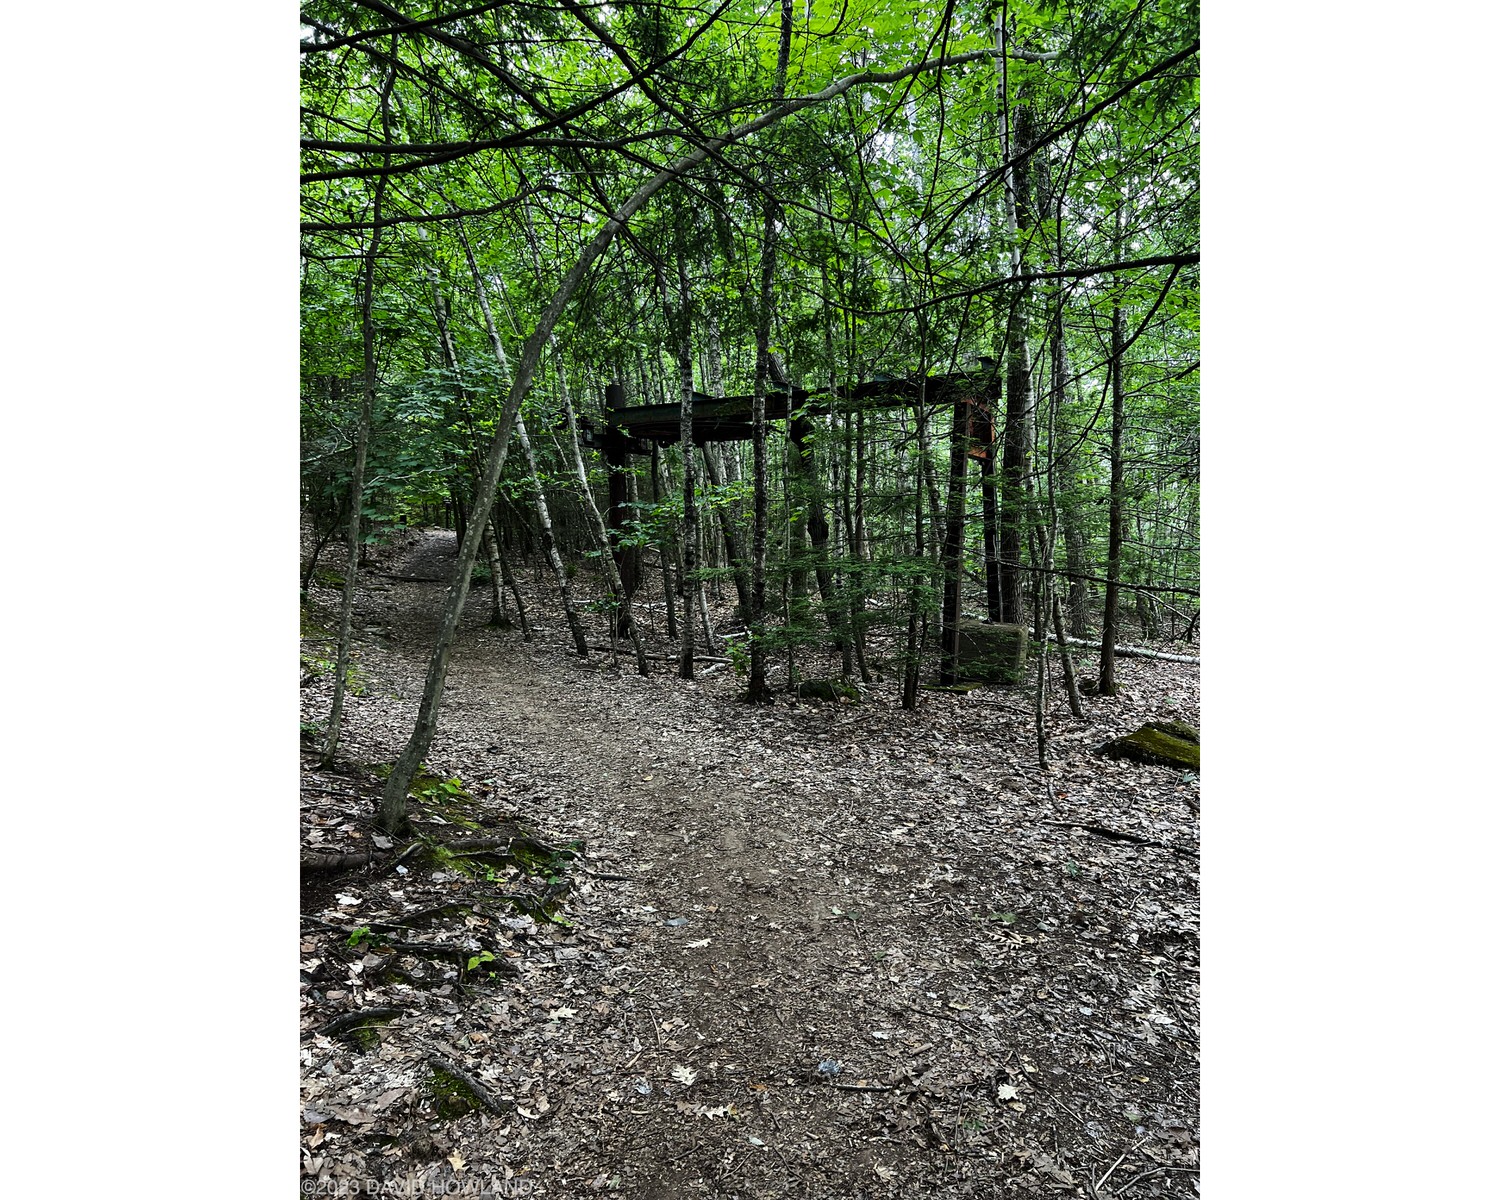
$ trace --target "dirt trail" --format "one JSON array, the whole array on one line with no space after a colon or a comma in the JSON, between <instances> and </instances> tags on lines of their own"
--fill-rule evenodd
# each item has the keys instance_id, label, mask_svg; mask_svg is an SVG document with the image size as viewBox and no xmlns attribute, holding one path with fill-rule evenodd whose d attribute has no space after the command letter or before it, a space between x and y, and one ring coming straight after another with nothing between
<instances>
[{"instance_id":1,"label":"dirt trail","mask_svg":"<svg viewBox=\"0 0 1500 1200\"><path fill-rule=\"evenodd\" d=\"M1193 842L1197 790L1162 769L1127 769L1154 785L1126 796L1083 750L1100 729L1059 727L1056 801L1027 762L1025 701L998 691L973 698L935 696L923 714L900 713L891 683L860 705L759 709L737 704L728 672L691 684L664 673L644 680L565 653L563 630L541 628L534 643L481 626L477 603L454 656L442 724L429 760L492 785L495 806L542 829L586 838L591 876L573 942L537 959L484 1020L550 1103L539 1119L469 1117L462 1157L526 1174L535 1195L725 1196L1080 1195L1134 1142L1140 1142L1109 1186L1137 1176L1131 1197L1196 1195L1196 877L1178 856L1039 825L1037 817L1083 819ZM382 638L363 647L363 667L398 692L353 707L349 738L373 761L392 758L413 709L442 591L428 583L384 582L361 600L362 621ZM1137 717L1156 714L1147 694L1156 685L1174 714L1197 719L1183 669L1133 662Z\"/></svg>"},{"instance_id":2,"label":"dirt trail","mask_svg":"<svg viewBox=\"0 0 1500 1200\"><path fill-rule=\"evenodd\" d=\"M469 658L455 673L453 686L464 694L464 722L492 736L503 757L526 761L530 772L569 781L566 791L529 810L539 823L572 817L590 833L598 869L632 876L614 892L633 920L621 928L622 954L612 969L628 999L620 1007L633 1037L604 1040L596 1064L617 1086L655 1080L648 1102L610 1114L589 1132L602 1151L583 1173L619 1175L634 1196L680 1196L721 1175L760 1175L761 1195L789 1194L795 1161L813 1169L818 1195L875 1181L872 1142L887 1132L876 1128L842 1137L846 1117L870 1108L871 1093L844 1091L829 1085L882 1078L892 1063L878 1061L845 994L854 983L883 1025L880 984L864 948L902 938L889 914L901 908L900 878L887 847L851 843L849 821L854 788L836 786L796 799L766 775L771 764L756 744L727 743L716 719L692 711L703 703L686 684L682 704L633 703L626 692L605 711L580 708L564 687ZM734 1104L742 1119L684 1116L676 1100L708 1109ZM778 1150L758 1156L746 1137L757 1132ZM690 1087L673 1079L680 1066L699 1075ZM792 1139L778 1138L778 1114L790 1121Z\"/></svg>"}]
</instances>

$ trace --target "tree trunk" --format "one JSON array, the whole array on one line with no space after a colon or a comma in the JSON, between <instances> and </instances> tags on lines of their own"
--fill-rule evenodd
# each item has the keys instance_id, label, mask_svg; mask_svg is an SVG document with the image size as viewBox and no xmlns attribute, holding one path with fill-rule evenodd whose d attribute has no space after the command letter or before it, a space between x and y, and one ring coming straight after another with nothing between
<instances>
[{"instance_id":1,"label":"tree trunk","mask_svg":"<svg viewBox=\"0 0 1500 1200\"><path fill-rule=\"evenodd\" d=\"M733 581L736 591L740 619L748 624L751 605L749 578L734 529L734 519L728 505L720 503L716 509L726 556L733 573ZM704 456L706 473L711 485L716 489L723 489L725 478L717 449L712 444L704 445ZM718 394L722 395L722 383Z\"/></svg>"},{"instance_id":2,"label":"tree trunk","mask_svg":"<svg viewBox=\"0 0 1500 1200\"><path fill-rule=\"evenodd\" d=\"M991 442L986 448L986 457L980 460L986 602L989 621L996 622L1003 620L998 524L998 509L996 493L996 474L994 460L995 445Z\"/></svg>"},{"instance_id":3,"label":"tree trunk","mask_svg":"<svg viewBox=\"0 0 1500 1200\"><path fill-rule=\"evenodd\" d=\"M1125 493L1123 442L1124 418L1124 346L1123 315L1117 303L1112 308L1110 377L1112 386L1108 553L1098 686L1099 695L1114 696L1118 690L1115 669L1115 643L1118 639L1119 587L1123 540Z\"/></svg>"},{"instance_id":4,"label":"tree trunk","mask_svg":"<svg viewBox=\"0 0 1500 1200\"><path fill-rule=\"evenodd\" d=\"M789 446L788 464L797 482L797 497L806 512L805 528L812 548L815 576L828 620L834 646L847 661L849 654L847 633L837 605L828 550L829 527L823 502L823 489L817 476L815 456L810 442L811 424L806 418L797 417L788 419ZM802 575L804 597L806 574L803 570Z\"/></svg>"},{"instance_id":5,"label":"tree trunk","mask_svg":"<svg viewBox=\"0 0 1500 1200\"><path fill-rule=\"evenodd\" d=\"M1087 581L1080 577L1091 573L1086 540L1076 495L1064 494L1060 508L1060 519L1063 535L1066 569L1069 574L1067 607L1070 633L1074 638L1087 638L1091 632L1089 607L1090 597ZM1059 467L1069 493L1077 489L1077 476L1072 454L1061 459Z\"/></svg>"},{"instance_id":6,"label":"tree trunk","mask_svg":"<svg viewBox=\"0 0 1500 1200\"><path fill-rule=\"evenodd\" d=\"M544 556L551 568L563 602L565 615L579 657L588 657L588 645L573 595L572 587L559 552L552 520L536 458L525 423L518 411L514 419L514 428L525 458L533 495L533 504L538 522ZM505 380L511 379L511 365L498 331L485 283L469 244L460 227L459 234L475 287L491 348ZM468 541L461 533L461 541Z\"/></svg>"},{"instance_id":7,"label":"tree trunk","mask_svg":"<svg viewBox=\"0 0 1500 1200\"><path fill-rule=\"evenodd\" d=\"M441 274L435 265L429 272L433 295L433 306L444 361L454 380L462 410L463 418L476 447L478 443L478 431L474 424L471 398L464 380L451 330L449 306L441 287ZM492 514L485 514L486 527L483 534L482 548L489 568L492 608L490 623L496 625L504 624L504 600L498 561L498 542L493 530ZM475 451L471 450L471 469L476 475L481 465ZM460 220L457 224L458 235L463 241L465 252L470 253Z\"/></svg>"},{"instance_id":8,"label":"tree trunk","mask_svg":"<svg viewBox=\"0 0 1500 1200\"><path fill-rule=\"evenodd\" d=\"M1076 718L1082 719L1085 715L1082 709L1076 675L1070 648L1064 628L1061 603L1055 592L1052 598L1052 610L1054 633L1059 649L1071 714Z\"/></svg>"},{"instance_id":9,"label":"tree trunk","mask_svg":"<svg viewBox=\"0 0 1500 1200\"><path fill-rule=\"evenodd\" d=\"M942 653L940 661L940 682L948 686L956 681L958 670L959 625L962 618L962 589L967 480L967 406L956 402L952 407L953 417L949 451L949 490L942 555L943 573L943 600Z\"/></svg>"},{"instance_id":10,"label":"tree trunk","mask_svg":"<svg viewBox=\"0 0 1500 1200\"><path fill-rule=\"evenodd\" d=\"M851 556L853 564L850 592L850 627L854 653L862 681L869 684L872 679L866 658L865 644L866 630L863 616L867 584L863 568L868 565L870 558L864 518L864 497L867 486L865 415L862 410L854 421L854 485L853 512L849 519ZM849 470L846 463L845 480L846 487L845 504L846 513L850 506L848 491ZM851 422L846 414L846 440Z\"/></svg>"},{"instance_id":11,"label":"tree trunk","mask_svg":"<svg viewBox=\"0 0 1500 1200\"><path fill-rule=\"evenodd\" d=\"M752 394L753 512L751 568L750 661L746 699L755 703L771 703L773 698L766 680L765 641L766 549L768 532L767 425L765 401L769 375L769 343L772 292L776 253L776 207L769 191L763 196L760 282L754 310L755 361ZM776 74L773 84L773 99L780 99L784 94L792 25L792 0L781 0L781 27ZM768 180L768 167L761 174Z\"/></svg>"},{"instance_id":12,"label":"tree trunk","mask_svg":"<svg viewBox=\"0 0 1500 1200\"><path fill-rule=\"evenodd\" d=\"M1028 288L1022 283L1012 288L1006 324L1006 392L999 525L1001 611L1004 622L1020 624L1023 620L1022 569L1023 531L1027 506L1026 483L1032 401L1028 344ZM1011 275L1022 275L1025 265L1021 235L1033 222L1028 170L1006 165L1003 181L1003 212ZM1000 73L997 102L1003 159L1008 165L1034 141L1031 112L1024 106L1017 112L1015 140L1012 146L1009 97L1007 93L1006 66L1008 61L1007 30L997 13L994 36L997 63Z\"/></svg>"},{"instance_id":13,"label":"tree trunk","mask_svg":"<svg viewBox=\"0 0 1500 1200\"><path fill-rule=\"evenodd\" d=\"M569 433L572 461L579 483L581 496L599 546L599 561L615 603L617 615L616 628L623 627L631 643L638 672L641 676L649 675L649 666L642 641L634 619L632 603L612 554L608 529L596 501L582 456L575 414L555 337L550 340L560 395L564 408Z\"/></svg>"},{"instance_id":14,"label":"tree trunk","mask_svg":"<svg viewBox=\"0 0 1500 1200\"><path fill-rule=\"evenodd\" d=\"M774 208L766 199L760 285L756 313L755 333L756 355L752 391L752 416L753 496L750 611L749 618L749 674L746 697L752 703L771 703L773 699L766 680L765 642L767 541L768 535L768 498L766 394L768 375L770 304L774 265Z\"/></svg>"},{"instance_id":15,"label":"tree trunk","mask_svg":"<svg viewBox=\"0 0 1500 1200\"><path fill-rule=\"evenodd\" d=\"M543 553L550 566L564 606L566 620L577 652L580 657L588 657L588 644L565 565L561 558L537 461L524 420L518 415L515 422L515 431L525 458L533 495L533 505L538 522Z\"/></svg>"},{"instance_id":16,"label":"tree trunk","mask_svg":"<svg viewBox=\"0 0 1500 1200\"><path fill-rule=\"evenodd\" d=\"M327 735L320 762L325 769L334 763L340 738L352 638L352 612L361 556L365 474L376 384L375 341L373 321L373 292L375 268L381 236L381 213L388 176L382 173L377 180L373 201L373 220L363 271L361 306L361 330L363 354L363 384L357 434L355 462L350 485L349 552L341 603L340 624L332 700ZM389 103L395 77L396 35L391 36L391 65L381 93L380 104L385 140L389 141Z\"/></svg>"},{"instance_id":17,"label":"tree trunk","mask_svg":"<svg viewBox=\"0 0 1500 1200\"><path fill-rule=\"evenodd\" d=\"M923 498L920 487L913 489L914 541L914 562L907 594L908 615L903 677L902 708L908 711L915 710L919 685L921 648L920 637L922 580L919 571L925 562ZM917 476L921 474L921 463L927 459L925 387L915 410L918 450Z\"/></svg>"},{"instance_id":18,"label":"tree trunk","mask_svg":"<svg viewBox=\"0 0 1500 1200\"><path fill-rule=\"evenodd\" d=\"M667 639L675 641L679 637L675 605L675 588L669 564L671 538L669 534L659 543L658 548L664 598ZM664 492L661 474L660 447L652 442L651 454L652 505L660 506Z\"/></svg>"},{"instance_id":19,"label":"tree trunk","mask_svg":"<svg viewBox=\"0 0 1500 1200\"><path fill-rule=\"evenodd\" d=\"M697 543L698 537L695 486L695 463L692 421L693 413L694 379L691 343L692 321L681 224L678 220L678 294L675 309L668 307L669 324L674 337L679 378L679 440L683 474L682 487L683 513L680 528L681 583L684 589L698 590L700 582L697 576ZM678 676L687 680L694 679L695 629L690 592L685 590L683 618L680 629ZM662 285L665 302L667 290L664 276Z\"/></svg>"},{"instance_id":20,"label":"tree trunk","mask_svg":"<svg viewBox=\"0 0 1500 1200\"><path fill-rule=\"evenodd\" d=\"M607 522L598 507L583 458L578 433L576 417L567 381L566 371L556 337L549 333L548 343L569 431L571 458L580 487L580 492L593 533L599 544L601 566L614 603L614 630L628 636L631 642L639 675L649 675L649 666L635 621L631 601L634 581L625 562L618 562ZM543 270L542 252L528 212L523 227L538 274ZM616 485L611 474L611 489Z\"/></svg>"},{"instance_id":21,"label":"tree trunk","mask_svg":"<svg viewBox=\"0 0 1500 1200\"><path fill-rule=\"evenodd\" d=\"M517 609L517 622L522 632L523 641L529 643L532 639L525 603L509 564L509 557L505 550L503 528L491 520L491 535L495 542L495 557L498 564L498 569L505 586L511 593Z\"/></svg>"},{"instance_id":22,"label":"tree trunk","mask_svg":"<svg viewBox=\"0 0 1500 1200\"><path fill-rule=\"evenodd\" d=\"M1023 285L1014 298L1008 324L1005 416L1002 454L999 535L1001 609L1003 622L1019 624L1023 622L1022 561L1023 534L1028 504L1026 489L1029 445L1031 440L1032 398L1027 336L1026 299ZM1014 274L1024 270L1017 249L1013 264Z\"/></svg>"}]
</instances>

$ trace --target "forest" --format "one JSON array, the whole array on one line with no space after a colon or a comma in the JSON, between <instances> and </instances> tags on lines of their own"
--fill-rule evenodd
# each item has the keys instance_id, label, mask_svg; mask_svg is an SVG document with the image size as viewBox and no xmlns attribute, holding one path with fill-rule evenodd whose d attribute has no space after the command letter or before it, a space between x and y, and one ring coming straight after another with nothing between
<instances>
[{"instance_id":1,"label":"forest","mask_svg":"<svg viewBox=\"0 0 1500 1200\"><path fill-rule=\"evenodd\" d=\"M1198 1194L1199 13L1185 0L515 2L426 7L375 0L305 0L301 8L301 1166L304 1194L341 1194L371 1182L470 1195L1172 1197Z\"/></svg>"}]
</instances>

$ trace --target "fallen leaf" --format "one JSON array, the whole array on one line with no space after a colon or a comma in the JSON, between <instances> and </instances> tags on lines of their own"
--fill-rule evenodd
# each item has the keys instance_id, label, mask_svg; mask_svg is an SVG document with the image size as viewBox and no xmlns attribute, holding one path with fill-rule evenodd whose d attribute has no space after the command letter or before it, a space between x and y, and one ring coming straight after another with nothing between
<instances>
[{"instance_id":1,"label":"fallen leaf","mask_svg":"<svg viewBox=\"0 0 1500 1200\"><path fill-rule=\"evenodd\" d=\"M735 1111L732 1105L710 1106L699 1103L695 1103L679 1100L674 1103L677 1111L686 1114L712 1119L732 1115Z\"/></svg>"},{"instance_id":2,"label":"fallen leaf","mask_svg":"<svg viewBox=\"0 0 1500 1200\"><path fill-rule=\"evenodd\" d=\"M408 1089L404 1087L396 1087L384 1092L369 1104L372 1110L379 1111L389 1107L392 1103L406 1094Z\"/></svg>"},{"instance_id":3,"label":"fallen leaf","mask_svg":"<svg viewBox=\"0 0 1500 1200\"><path fill-rule=\"evenodd\" d=\"M691 1085L697 1080L698 1076L696 1071L686 1065L678 1065L673 1067L671 1072L673 1079L685 1085Z\"/></svg>"}]
</instances>

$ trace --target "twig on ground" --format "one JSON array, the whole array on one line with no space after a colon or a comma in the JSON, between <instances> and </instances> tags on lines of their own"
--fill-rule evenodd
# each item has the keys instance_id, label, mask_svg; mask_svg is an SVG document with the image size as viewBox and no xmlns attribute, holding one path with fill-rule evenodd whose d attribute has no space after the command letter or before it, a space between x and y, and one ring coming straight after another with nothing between
<instances>
[{"instance_id":1,"label":"twig on ground","mask_svg":"<svg viewBox=\"0 0 1500 1200\"><path fill-rule=\"evenodd\" d=\"M1109 1178L1120 1165L1124 1162L1126 1158L1149 1139L1142 1137L1120 1155L1101 1178L1091 1184L1091 1189L1095 1191L1103 1187Z\"/></svg>"},{"instance_id":2,"label":"twig on ground","mask_svg":"<svg viewBox=\"0 0 1500 1200\"><path fill-rule=\"evenodd\" d=\"M596 871L590 868L579 865L574 868L594 878L606 881L634 881L634 877L620 874Z\"/></svg>"},{"instance_id":3,"label":"twig on ground","mask_svg":"<svg viewBox=\"0 0 1500 1200\"><path fill-rule=\"evenodd\" d=\"M1038 823L1059 827L1079 829L1108 839L1164 849L1183 856L1196 859L1200 856L1196 850L1097 825L1071 821L1044 820Z\"/></svg>"},{"instance_id":4,"label":"twig on ground","mask_svg":"<svg viewBox=\"0 0 1500 1200\"><path fill-rule=\"evenodd\" d=\"M984 1032L961 1019L941 1012L936 1012L908 1005L908 1009L913 1012L930 1017L944 1020L958 1025L976 1036L985 1037Z\"/></svg>"},{"instance_id":5,"label":"twig on ground","mask_svg":"<svg viewBox=\"0 0 1500 1200\"><path fill-rule=\"evenodd\" d=\"M1140 1181L1151 1176L1172 1171L1178 1171L1190 1173L1195 1173L1196 1169L1189 1167L1165 1166L1159 1166L1142 1172L1125 1181L1114 1193L1115 1198L1123 1195L1125 1191Z\"/></svg>"},{"instance_id":6,"label":"twig on ground","mask_svg":"<svg viewBox=\"0 0 1500 1200\"><path fill-rule=\"evenodd\" d=\"M1041 1085L1037 1078L1030 1074L1026 1074L1026 1082L1036 1090L1040 1092L1075 1120L1081 1128L1086 1126L1085 1119L1061 1100L1057 1095Z\"/></svg>"}]
</instances>

